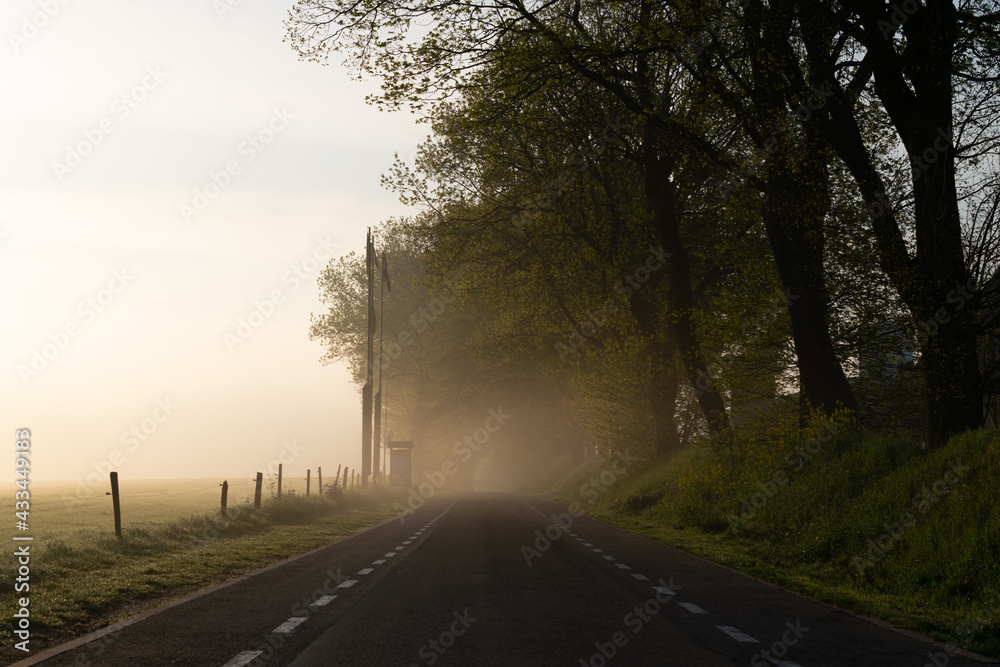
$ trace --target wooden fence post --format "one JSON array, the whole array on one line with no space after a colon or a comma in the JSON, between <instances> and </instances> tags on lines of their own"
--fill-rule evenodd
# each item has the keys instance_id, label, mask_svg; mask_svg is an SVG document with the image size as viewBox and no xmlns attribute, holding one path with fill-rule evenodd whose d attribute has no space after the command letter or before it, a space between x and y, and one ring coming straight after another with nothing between
<instances>
[{"instance_id":1,"label":"wooden fence post","mask_svg":"<svg viewBox=\"0 0 1000 667\"><path fill-rule=\"evenodd\" d=\"M348 487L348 477L350 470L349 468L345 468L344 476L343 481L343 488L346 490Z\"/></svg>"},{"instance_id":2,"label":"wooden fence post","mask_svg":"<svg viewBox=\"0 0 1000 667\"><path fill-rule=\"evenodd\" d=\"M310 493L311 479L311 469L307 469L307 475L306 480L307 484L306 489L306 497L309 497Z\"/></svg>"},{"instance_id":3,"label":"wooden fence post","mask_svg":"<svg viewBox=\"0 0 1000 667\"><path fill-rule=\"evenodd\" d=\"M338 470L333 484L334 488L338 487L339 486L341 470L342 464L338 464Z\"/></svg>"},{"instance_id":4,"label":"wooden fence post","mask_svg":"<svg viewBox=\"0 0 1000 667\"><path fill-rule=\"evenodd\" d=\"M223 518L228 518L227 511L228 481L224 481L221 486L222 486L221 497L221 514Z\"/></svg>"},{"instance_id":5,"label":"wooden fence post","mask_svg":"<svg viewBox=\"0 0 1000 667\"><path fill-rule=\"evenodd\" d=\"M318 467L317 471L318 473L318 483L319 495L321 499L323 496L322 472L321 467Z\"/></svg>"},{"instance_id":6,"label":"wooden fence post","mask_svg":"<svg viewBox=\"0 0 1000 667\"><path fill-rule=\"evenodd\" d=\"M255 508L259 509L261 505L262 480L263 474L259 471L256 476L255 498L254 502L255 504Z\"/></svg>"},{"instance_id":7,"label":"wooden fence post","mask_svg":"<svg viewBox=\"0 0 1000 667\"><path fill-rule=\"evenodd\" d=\"M113 508L115 527L116 538L121 539L121 522L120 499L118 479L118 472L110 472L111 492L113 503Z\"/></svg>"},{"instance_id":8,"label":"wooden fence post","mask_svg":"<svg viewBox=\"0 0 1000 667\"><path fill-rule=\"evenodd\" d=\"M282 492L282 475L283 473L282 468L283 464L279 463L278 471L277 486L277 496L280 500Z\"/></svg>"}]
</instances>

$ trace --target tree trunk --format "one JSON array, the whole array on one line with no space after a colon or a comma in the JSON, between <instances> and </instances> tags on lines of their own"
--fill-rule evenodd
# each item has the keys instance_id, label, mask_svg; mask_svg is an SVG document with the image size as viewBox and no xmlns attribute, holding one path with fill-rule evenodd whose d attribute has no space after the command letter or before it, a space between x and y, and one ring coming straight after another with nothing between
<instances>
[{"instance_id":1,"label":"tree trunk","mask_svg":"<svg viewBox=\"0 0 1000 667\"><path fill-rule=\"evenodd\" d=\"M680 445L680 437L676 420L677 398L679 393L680 381L676 357L676 344L672 341L654 342L649 346L651 379L653 391L653 406L652 415L654 430L654 448L656 457L677 451Z\"/></svg>"},{"instance_id":2,"label":"tree trunk","mask_svg":"<svg viewBox=\"0 0 1000 667\"><path fill-rule=\"evenodd\" d=\"M839 409L857 411L857 401L835 352L828 325L828 295L824 272L824 220L829 204L826 162L817 143L810 141L801 146L787 147L787 151L799 153L790 156L781 149L768 159L764 212L765 227L780 279L785 290L802 390L802 398L809 407L830 415Z\"/></svg>"},{"instance_id":3,"label":"tree trunk","mask_svg":"<svg viewBox=\"0 0 1000 667\"><path fill-rule=\"evenodd\" d=\"M695 390L700 408L706 420L709 431L714 437L730 435L730 422L723 398L715 384L711 381L705 357L694 328L693 318L695 307L689 256L680 234L676 197L676 185L671 179L671 167L658 154L659 141L652 136L656 131L651 128L646 137L646 158L643 163L646 195L651 208L653 223L666 256L664 274L668 282L667 315L670 319L666 329L667 338L675 341L689 381Z\"/></svg>"},{"instance_id":4,"label":"tree trunk","mask_svg":"<svg viewBox=\"0 0 1000 667\"><path fill-rule=\"evenodd\" d=\"M830 415L837 409L857 410L857 401L835 352L828 325L829 304L824 271L824 221L830 205L827 159L808 117L801 125L789 118L786 105L787 88L781 71L782 63L773 44L787 40L794 13L791 1L785 1L766 9L759 7L745 14L753 83L753 123L756 127L758 150L765 154L765 187L764 222L779 276L786 293L801 385L801 397L809 407Z\"/></svg>"},{"instance_id":5,"label":"tree trunk","mask_svg":"<svg viewBox=\"0 0 1000 667\"><path fill-rule=\"evenodd\" d=\"M871 215L881 265L913 317L920 334L922 360L927 386L927 441L930 446L942 445L951 435L981 426L984 389L979 368L974 310L966 301L971 278L965 265L955 179L956 148L952 139L953 112L952 59L957 31L955 9L949 1L930 0L902 24L908 42L905 60L882 32L886 25L894 25L885 6L853 0L843 3L861 19L868 54L865 60L874 75L874 88L902 142L910 162L913 186L916 258L910 256L894 210L854 115L849 95L837 83L828 54L829 30L805 21L804 34L814 78L825 83L833 93L819 127L851 171Z\"/></svg>"}]
</instances>

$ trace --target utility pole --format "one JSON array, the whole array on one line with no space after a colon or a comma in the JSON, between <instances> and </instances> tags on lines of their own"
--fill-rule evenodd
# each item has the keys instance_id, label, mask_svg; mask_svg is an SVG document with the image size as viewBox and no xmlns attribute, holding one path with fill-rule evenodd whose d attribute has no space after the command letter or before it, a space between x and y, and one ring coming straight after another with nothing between
<instances>
[{"instance_id":1,"label":"utility pole","mask_svg":"<svg viewBox=\"0 0 1000 667\"><path fill-rule=\"evenodd\" d=\"M391 282L389 278L386 254L383 250L380 275L380 286L379 341L379 367L378 390L375 396L374 407L374 445L376 454L375 471L376 478L380 483L383 478L384 462L384 456L381 438L382 404L382 374L384 310L384 300L386 291L391 295Z\"/></svg>"},{"instance_id":2,"label":"utility pole","mask_svg":"<svg viewBox=\"0 0 1000 667\"><path fill-rule=\"evenodd\" d=\"M368 306L367 360L366 381L363 391L362 455L361 486L367 486L368 477L371 473L372 455L373 381L373 336L375 328L375 319L373 299L373 275L374 251L370 227L366 239L366 266L368 286L368 292L367 296Z\"/></svg>"}]
</instances>

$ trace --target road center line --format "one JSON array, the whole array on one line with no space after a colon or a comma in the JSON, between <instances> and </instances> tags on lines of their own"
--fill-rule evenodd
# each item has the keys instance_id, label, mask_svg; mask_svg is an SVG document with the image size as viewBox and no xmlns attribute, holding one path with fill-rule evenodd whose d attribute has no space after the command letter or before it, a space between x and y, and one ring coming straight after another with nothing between
<instances>
[{"instance_id":1,"label":"road center line","mask_svg":"<svg viewBox=\"0 0 1000 667\"><path fill-rule=\"evenodd\" d=\"M757 640L749 636L732 626L715 626L730 636L737 641L747 643L759 643Z\"/></svg>"},{"instance_id":2,"label":"road center line","mask_svg":"<svg viewBox=\"0 0 1000 667\"><path fill-rule=\"evenodd\" d=\"M337 588L349 588L353 586L354 584L358 583L358 580L347 580L339 584Z\"/></svg>"},{"instance_id":3,"label":"road center line","mask_svg":"<svg viewBox=\"0 0 1000 667\"><path fill-rule=\"evenodd\" d=\"M369 574L375 570L372 568L365 568L357 572L358 575L365 575Z\"/></svg>"},{"instance_id":4,"label":"road center line","mask_svg":"<svg viewBox=\"0 0 1000 667\"><path fill-rule=\"evenodd\" d=\"M222 667L244 667L254 660L257 657L263 653L262 651L244 651L238 654Z\"/></svg>"},{"instance_id":5,"label":"road center line","mask_svg":"<svg viewBox=\"0 0 1000 667\"><path fill-rule=\"evenodd\" d=\"M332 600L336 599L336 596L324 595L319 598L309 606L312 607L316 607L325 606L331 602Z\"/></svg>"},{"instance_id":6,"label":"road center line","mask_svg":"<svg viewBox=\"0 0 1000 667\"><path fill-rule=\"evenodd\" d=\"M289 634L299 625L305 622L309 618L304 616L302 617L291 617L271 632L275 634Z\"/></svg>"},{"instance_id":7,"label":"road center line","mask_svg":"<svg viewBox=\"0 0 1000 667\"><path fill-rule=\"evenodd\" d=\"M710 613L701 608L697 605L692 603L683 602L677 604L686 609L690 612L696 614L706 614Z\"/></svg>"}]
</instances>

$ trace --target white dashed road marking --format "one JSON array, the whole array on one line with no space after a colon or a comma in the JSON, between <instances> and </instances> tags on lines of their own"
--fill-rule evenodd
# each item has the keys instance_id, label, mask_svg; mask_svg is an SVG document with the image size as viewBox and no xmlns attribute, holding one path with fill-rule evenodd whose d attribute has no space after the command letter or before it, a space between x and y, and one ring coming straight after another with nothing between
<instances>
[{"instance_id":1,"label":"white dashed road marking","mask_svg":"<svg viewBox=\"0 0 1000 667\"><path fill-rule=\"evenodd\" d=\"M648 577L644 576L645 575L633 573L632 576L636 579L642 581L649 581Z\"/></svg>"},{"instance_id":2,"label":"white dashed road marking","mask_svg":"<svg viewBox=\"0 0 1000 667\"><path fill-rule=\"evenodd\" d=\"M617 564L615 565L621 569L627 570L631 569L628 565L621 563L616 563Z\"/></svg>"},{"instance_id":3,"label":"white dashed road marking","mask_svg":"<svg viewBox=\"0 0 1000 667\"><path fill-rule=\"evenodd\" d=\"M299 625L306 621L308 617L292 617L273 630L272 632L276 634L289 634Z\"/></svg>"},{"instance_id":4,"label":"white dashed road marking","mask_svg":"<svg viewBox=\"0 0 1000 667\"><path fill-rule=\"evenodd\" d=\"M690 612L696 614L708 614L708 612L698 606L692 603L685 603L678 603L678 605L686 609Z\"/></svg>"},{"instance_id":5,"label":"white dashed road marking","mask_svg":"<svg viewBox=\"0 0 1000 667\"><path fill-rule=\"evenodd\" d=\"M319 598L314 602L310 606L318 607L325 606L331 602L332 600L336 599L336 596L324 595Z\"/></svg>"},{"instance_id":6,"label":"white dashed road marking","mask_svg":"<svg viewBox=\"0 0 1000 667\"><path fill-rule=\"evenodd\" d=\"M759 643L759 641L747 635L736 628L731 626L715 626L730 636L737 641L747 643Z\"/></svg>"},{"instance_id":7,"label":"white dashed road marking","mask_svg":"<svg viewBox=\"0 0 1000 667\"><path fill-rule=\"evenodd\" d=\"M263 653L262 651L244 651L238 654L222 667L244 667L254 660L257 657Z\"/></svg>"},{"instance_id":8,"label":"white dashed road marking","mask_svg":"<svg viewBox=\"0 0 1000 667\"><path fill-rule=\"evenodd\" d=\"M380 565L386 563L384 562L388 562L384 559L380 559L373 561L373 564Z\"/></svg>"},{"instance_id":9,"label":"white dashed road marking","mask_svg":"<svg viewBox=\"0 0 1000 667\"><path fill-rule=\"evenodd\" d=\"M339 584L337 588L350 588L350 587L359 582L356 580L347 580Z\"/></svg>"},{"instance_id":10,"label":"white dashed road marking","mask_svg":"<svg viewBox=\"0 0 1000 667\"><path fill-rule=\"evenodd\" d=\"M361 570L356 574L362 575L366 575L369 574L375 570L372 568L365 568Z\"/></svg>"}]
</instances>

